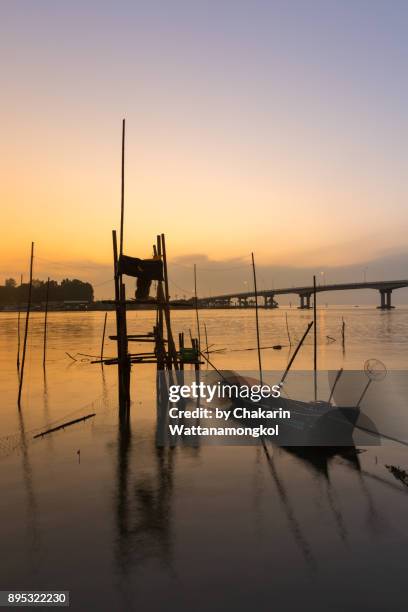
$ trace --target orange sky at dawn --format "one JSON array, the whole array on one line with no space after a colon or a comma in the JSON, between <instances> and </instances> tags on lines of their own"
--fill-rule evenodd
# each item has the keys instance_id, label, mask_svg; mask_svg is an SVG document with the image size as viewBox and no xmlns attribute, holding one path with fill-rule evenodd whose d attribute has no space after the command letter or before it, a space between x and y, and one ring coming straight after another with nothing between
<instances>
[{"instance_id":1,"label":"orange sky at dawn","mask_svg":"<svg viewBox=\"0 0 408 612\"><path fill-rule=\"evenodd\" d=\"M259 264L289 266L344 266L363 263L406 248L406 122L402 110L403 94L397 97L393 86L407 76L394 51L407 43L395 30L391 39L375 15L326 14L322 8L315 18L300 10L296 30L290 8L253 7L250 21L244 4L236 4L233 21L224 6L216 23L208 23L199 10L176 5L173 15L146 6L138 12L128 4L115 20L107 7L96 13L83 7L80 20L69 6L33 8L9 7L0 44L4 65L1 75L2 97L1 179L2 225L0 280L27 272L30 243L35 241L37 277L64 275L93 281L109 274L112 259L111 230L119 227L121 117L127 119L125 251L132 256L149 256L156 233L166 232L170 258L205 255L217 261L245 257L253 250ZM377 58L394 70L383 71L383 87L378 91ZM365 46L356 36L360 17L368 28ZM348 36L350 49L339 44ZM356 31L349 27L351 16L356 23Z\"/></svg>"}]
</instances>

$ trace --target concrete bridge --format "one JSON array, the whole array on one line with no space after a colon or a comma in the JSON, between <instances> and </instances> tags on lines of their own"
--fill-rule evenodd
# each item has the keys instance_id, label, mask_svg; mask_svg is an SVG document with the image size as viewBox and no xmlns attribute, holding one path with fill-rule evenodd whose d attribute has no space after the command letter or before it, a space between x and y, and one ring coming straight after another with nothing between
<instances>
[{"instance_id":1,"label":"concrete bridge","mask_svg":"<svg viewBox=\"0 0 408 612\"><path fill-rule=\"evenodd\" d=\"M380 295L380 303L378 308L385 310L393 308L391 301L392 291L404 287L408 287L408 280L390 280L388 281L380 281L318 285L315 292L319 293L333 291L338 291L362 289L373 289L378 291ZM254 303L254 291L243 292L207 297L198 299L198 305L202 308L240 308L253 307ZM299 296L299 308L304 309L311 308L311 299L314 291L313 286L300 286L293 287L258 291L258 296L264 300L263 306L266 308L274 308L279 307L275 297L281 295L295 294Z\"/></svg>"}]
</instances>

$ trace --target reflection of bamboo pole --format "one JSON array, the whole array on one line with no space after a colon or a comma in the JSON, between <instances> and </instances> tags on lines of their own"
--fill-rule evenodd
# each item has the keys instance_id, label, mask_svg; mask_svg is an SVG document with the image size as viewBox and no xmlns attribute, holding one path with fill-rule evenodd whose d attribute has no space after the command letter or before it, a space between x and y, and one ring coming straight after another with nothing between
<instances>
[{"instance_id":1,"label":"reflection of bamboo pole","mask_svg":"<svg viewBox=\"0 0 408 612\"><path fill-rule=\"evenodd\" d=\"M22 357L20 377L19 385L18 398L18 405L20 408L21 399L21 395L23 384L24 369L26 352L28 330L30 309L31 305L32 283L33 266L34 250L34 242L32 242L31 247L30 268L29 287L27 307L25 328Z\"/></svg>"},{"instance_id":2,"label":"reflection of bamboo pole","mask_svg":"<svg viewBox=\"0 0 408 612\"><path fill-rule=\"evenodd\" d=\"M46 293L45 313L44 320L44 331L43 352L43 368L45 368L46 360L46 353L47 331L47 325L48 311L49 293L49 289L50 279L49 276L47 280Z\"/></svg>"},{"instance_id":3,"label":"reflection of bamboo pole","mask_svg":"<svg viewBox=\"0 0 408 612\"><path fill-rule=\"evenodd\" d=\"M260 337L259 329L258 306L258 295L257 290L256 273L255 266L254 255L255 254L251 253L252 260L253 276L254 285L255 303L256 325L257 344L258 356L258 360L260 381L262 385L262 364L261 360Z\"/></svg>"},{"instance_id":4,"label":"reflection of bamboo pole","mask_svg":"<svg viewBox=\"0 0 408 612\"><path fill-rule=\"evenodd\" d=\"M21 296L23 280L23 276L21 273L20 286L20 293L18 305L18 310L17 331L17 369L19 372L20 366L20 329L21 307Z\"/></svg>"},{"instance_id":5,"label":"reflection of bamboo pole","mask_svg":"<svg viewBox=\"0 0 408 612\"><path fill-rule=\"evenodd\" d=\"M278 494L284 508L290 527L292 533L305 559L309 564L314 565L314 559L312 555L307 541L302 532L300 524L297 520L288 496L287 490L277 472L273 459L266 446L263 436L261 439L262 445L269 468L277 489Z\"/></svg>"},{"instance_id":6,"label":"reflection of bamboo pole","mask_svg":"<svg viewBox=\"0 0 408 612\"><path fill-rule=\"evenodd\" d=\"M100 357L102 362L103 358L104 350L104 345L106 328L107 316L107 312L105 312L104 322L103 329L102 339L101 348L101 355ZM103 362L102 365L103 367Z\"/></svg>"}]
</instances>

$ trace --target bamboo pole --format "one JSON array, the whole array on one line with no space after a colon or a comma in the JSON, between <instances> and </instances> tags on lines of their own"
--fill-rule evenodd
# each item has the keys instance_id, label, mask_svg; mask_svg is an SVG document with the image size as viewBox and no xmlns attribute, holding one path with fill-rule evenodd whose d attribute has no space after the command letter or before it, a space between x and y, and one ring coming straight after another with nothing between
<instances>
[{"instance_id":1,"label":"bamboo pole","mask_svg":"<svg viewBox=\"0 0 408 612\"><path fill-rule=\"evenodd\" d=\"M43 368L45 368L46 362L46 354L47 332L47 325L48 313L49 293L49 289L50 279L49 276L47 280L46 293L45 313L44 320L44 330L43 351Z\"/></svg>"},{"instance_id":2,"label":"bamboo pole","mask_svg":"<svg viewBox=\"0 0 408 612\"><path fill-rule=\"evenodd\" d=\"M124 194L125 172L125 118L122 121L122 144L121 167L121 207L120 230L120 245L119 254L122 255L123 253L123 244L124 222Z\"/></svg>"},{"instance_id":3,"label":"bamboo pole","mask_svg":"<svg viewBox=\"0 0 408 612\"><path fill-rule=\"evenodd\" d=\"M314 338L314 396L315 402L317 399L317 315L316 292L316 277L314 274L313 279L313 306Z\"/></svg>"},{"instance_id":4,"label":"bamboo pole","mask_svg":"<svg viewBox=\"0 0 408 612\"><path fill-rule=\"evenodd\" d=\"M23 384L24 370L26 352L27 340L29 321L30 310L31 306L32 284L33 267L34 249L34 241L31 244L30 270L29 281L29 287L27 307L23 348L21 367L18 396L18 403L19 409L21 402L21 396Z\"/></svg>"},{"instance_id":5,"label":"bamboo pole","mask_svg":"<svg viewBox=\"0 0 408 612\"><path fill-rule=\"evenodd\" d=\"M104 349L104 345L106 328L107 316L107 312L105 312L103 329L101 347L101 352L100 357L102 361L103 359Z\"/></svg>"},{"instance_id":6,"label":"bamboo pole","mask_svg":"<svg viewBox=\"0 0 408 612\"><path fill-rule=\"evenodd\" d=\"M204 322L205 339L206 343L206 347L207 357L209 357L209 349L208 336L207 332L206 323Z\"/></svg>"},{"instance_id":7,"label":"bamboo pole","mask_svg":"<svg viewBox=\"0 0 408 612\"><path fill-rule=\"evenodd\" d=\"M198 336L198 347L199 353L201 350L201 342L200 327L198 309L197 287L197 279L196 264L194 264L194 287L195 303L196 321Z\"/></svg>"},{"instance_id":8,"label":"bamboo pole","mask_svg":"<svg viewBox=\"0 0 408 612\"><path fill-rule=\"evenodd\" d=\"M330 404L337 384L343 372L343 368L342 368L337 372L335 380L331 389L328 401L328 404Z\"/></svg>"},{"instance_id":9,"label":"bamboo pole","mask_svg":"<svg viewBox=\"0 0 408 612\"><path fill-rule=\"evenodd\" d=\"M113 245L114 267L115 291L116 318L117 336L118 370L119 402L121 408L128 410L130 406L130 364L128 360L126 321L126 304L125 287L122 281L122 275L120 271L119 263L120 259L123 254L124 232L124 215L125 193L125 118L122 122L121 168L121 204L120 227L119 250L119 258L118 255L116 231L113 229Z\"/></svg>"},{"instance_id":10,"label":"bamboo pole","mask_svg":"<svg viewBox=\"0 0 408 612\"><path fill-rule=\"evenodd\" d=\"M20 284L20 296L18 304L18 309L17 330L17 370L19 373L20 367L20 345L21 341L20 334L20 330L21 308L21 290L23 282L23 276L21 273Z\"/></svg>"},{"instance_id":11,"label":"bamboo pole","mask_svg":"<svg viewBox=\"0 0 408 612\"><path fill-rule=\"evenodd\" d=\"M165 315L168 338L168 348L169 352L174 364L175 369L178 370L177 354L171 328L170 310L169 303L170 298L169 291L168 277L167 260L165 240L165 235L161 233L161 242L163 262L164 276L165 300Z\"/></svg>"},{"instance_id":12,"label":"bamboo pole","mask_svg":"<svg viewBox=\"0 0 408 612\"><path fill-rule=\"evenodd\" d=\"M160 364L158 364L160 370L166 366L168 370L171 370L173 361L170 350L166 350L164 335L164 318L166 321L166 328L167 326L166 303L166 299L163 287L163 281L158 281L157 288L157 320L158 334L159 350L161 357ZM161 235L157 235L156 240L156 247L157 255L163 262L162 243ZM164 276L166 272L164 269L164 262L163 264Z\"/></svg>"},{"instance_id":13,"label":"bamboo pole","mask_svg":"<svg viewBox=\"0 0 408 612\"><path fill-rule=\"evenodd\" d=\"M281 379L280 384L280 386L282 386L291 367L304 341L314 323L312 320L308 325L292 356Z\"/></svg>"},{"instance_id":14,"label":"bamboo pole","mask_svg":"<svg viewBox=\"0 0 408 612\"><path fill-rule=\"evenodd\" d=\"M124 390L127 411L130 407L130 364L128 352L127 327L126 308L126 293L125 284L121 282L120 289L120 298L121 320L121 325L122 341L121 341L123 356L122 355Z\"/></svg>"},{"instance_id":15,"label":"bamboo pole","mask_svg":"<svg viewBox=\"0 0 408 612\"><path fill-rule=\"evenodd\" d=\"M251 255L252 259L253 277L254 286L255 302L256 326L257 343L258 359L260 379L260 383L262 384L262 364L261 360L260 337L259 327L258 308L258 295L257 290L256 273L254 255L252 251Z\"/></svg>"},{"instance_id":16,"label":"bamboo pole","mask_svg":"<svg viewBox=\"0 0 408 612\"><path fill-rule=\"evenodd\" d=\"M114 276L115 301L116 321L117 358L118 360L118 378L119 400L120 408L123 408L125 395L123 369L122 365L123 361L122 334L121 317L120 298L119 279L118 262L117 239L116 231L112 230L113 248Z\"/></svg>"},{"instance_id":17,"label":"bamboo pole","mask_svg":"<svg viewBox=\"0 0 408 612\"><path fill-rule=\"evenodd\" d=\"M184 348L184 332L180 332L179 335L179 351L180 353L181 354ZM184 363L182 358L180 354L180 369L180 370L184 371Z\"/></svg>"},{"instance_id":18,"label":"bamboo pole","mask_svg":"<svg viewBox=\"0 0 408 612\"><path fill-rule=\"evenodd\" d=\"M345 322L343 316L342 318L342 326L341 330L342 340L342 345L343 351L344 353L345 345Z\"/></svg>"},{"instance_id":19,"label":"bamboo pole","mask_svg":"<svg viewBox=\"0 0 408 612\"><path fill-rule=\"evenodd\" d=\"M158 281L157 288L157 296L158 308L157 317L158 327L158 331L160 346L160 350L162 358L160 365L163 369L166 362L168 367L171 370L171 358L166 352L163 340L164 336L164 327L163 312L165 308L164 301L165 303L165 298L163 288L163 281ZM163 259L161 239L161 235L156 235L156 247L157 255L161 260Z\"/></svg>"},{"instance_id":20,"label":"bamboo pole","mask_svg":"<svg viewBox=\"0 0 408 612\"><path fill-rule=\"evenodd\" d=\"M290 349L292 346L292 345L290 333L289 329L288 320L287 312L285 312L285 316L286 326L287 333Z\"/></svg>"}]
</instances>

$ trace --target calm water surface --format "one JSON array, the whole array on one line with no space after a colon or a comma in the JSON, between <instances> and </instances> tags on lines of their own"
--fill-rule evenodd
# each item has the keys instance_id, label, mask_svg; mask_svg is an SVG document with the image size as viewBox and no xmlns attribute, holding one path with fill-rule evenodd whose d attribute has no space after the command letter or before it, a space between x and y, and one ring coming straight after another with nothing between
<instances>
[{"instance_id":1,"label":"calm water surface","mask_svg":"<svg viewBox=\"0 0 408 612\"><path fill-rule=\"evenodd\" d=\"M406 569L408 564L408 488L389 471L387 464L408 469L407 447L395 443L319 459L275 448L203 446L156 447L161 432L157 430L154 373L154 366L144 365L133 367L131 424L129 430L118 426L115 367L91 365L89 355L99 355L104 313L50 313L46 374L42 367L42 313L32 314L22 407L17 411L17 314L0 312L0 388L1 392L0 437L0 589L70 589L73 610L248 610L271 610L405 610ZM319 309L319 367L361 369L367 358L379 358L391 369L407 369L408 352L408 309L400 307L389 313L363 308ZM255 348L254 311L200 311L201 320L206 323L211 350L228 349L210 356L217 368L256 369L257 359ZM311 313L282 308L274 311L261 311L262 346L285 345L281 351L263 350L264 369L284 370L289 354L285 317L287 311L292 339L300 338ZM41 429L96 411L96 418L39 440L32 438ZM155 316L148 312L129 313L128 333L150 330ZM174 332L194 330L194 312L173 312ZM312 363L311 337L295 362L298 369L309 369ZM340 335L342 315L346 322L346 351L342 350ZM114 313L108 313L108 334L114 334ZM115 343L107 341L104 355L114 355Z\"/></svg>"}]
</instances>

